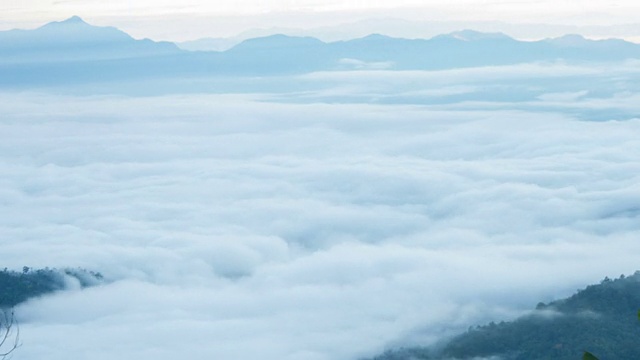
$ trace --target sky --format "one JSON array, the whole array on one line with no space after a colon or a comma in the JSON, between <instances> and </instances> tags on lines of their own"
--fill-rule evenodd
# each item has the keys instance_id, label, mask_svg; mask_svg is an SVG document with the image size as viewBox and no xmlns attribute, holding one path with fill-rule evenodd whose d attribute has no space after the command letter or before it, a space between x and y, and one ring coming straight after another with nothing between
<instances>
[{"instance_id":1,"label":"sky","mask_svg":"<svg viewBox=\"0 0 640 360\"><path fill-rule=\"evenodd\" d=\"M7 91L0 93L0 242L4 267L82 267L103 273L109 283L82 291L78 288L27 302L17 309L22 345L14 357L25 360L177 359L354 360L398 346L430 343L474 325L510 319L532 310L538 302L561 298L604 278L633 273L638 269L640 181L640 139L640 68L635 61L615 65L534 64L427 72L360 71L316 73L283 78L265 78L262 91L209 94L119 95L120 82L101 94L91 88Z\"/></svg>"},{"instance_id":2,"label":"sky","mask_svg":"<svg viewBox=\"0 0 640 360\"><path fill-rule=\"evenodd\" d=\"M0 29L36 27L50 21L62 20L77 14L95 25L114 25L139 38L147 37L158 40L182 41L206 37L229 37L256 28L287 28L306 29L339 25L376 19L399 19L420 22L463 22L469 24L480 22L496 22L529 25L526 29L510 30L524 37L546 36L548 32L538 25L551 24L566 26L600 26L599 32L592 29L593 36L638 37L637 15L640 11L640 5L635 1L548 0L534 1L497 0L407 1L370 0L330 1L304 0L271 1L259 0L221 1L183 0L140 1L116 0L107 2L95 0L26 0L22 1L1 1L0 6ZM411 34L417 37L429 33L424 29ZM496 29L509 30L509 26L503 25ZM637 24L630 28L627 24Z\"/></svg>"}]
</instances>

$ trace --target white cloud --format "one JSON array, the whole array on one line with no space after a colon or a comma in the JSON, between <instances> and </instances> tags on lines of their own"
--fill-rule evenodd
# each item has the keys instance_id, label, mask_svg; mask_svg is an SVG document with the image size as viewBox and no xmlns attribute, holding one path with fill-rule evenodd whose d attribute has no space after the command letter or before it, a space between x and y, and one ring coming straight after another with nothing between
<instances>
[{"instance_id":1,"label":"white cloud","mask_svg":"<svg viewBox=\"0 0 640 360\"><path fill-rule=\"evenodd\" d=\"M482 321L512 318L541 302L572 293L578 286L637 269L640 167L638 163L640 120L583 122L572 112L576 102L593 109L612 108L629 114L639 109L629 81L636 73L619 70L616 85L605 79L602 68L528 65L452 72L361 72L313 75L295 79L307 97L291 92L256 95L172 95L152 97L105 96L101 97L5 93L0 96L0 242L6 267L81 266L104 273L115 282L104 287L72 291L32 301L19 309L24 345L19 349L21 359L176 359L353 359L405 342L427 342ZM455 100L430 105L429 99L442 96L480 96L485 89L504 87L528 95L524 101ZM554 91L568 77L587 79L603 91L582 96L540 96L553 93L578 94L582 82ZM370 98L417 92L428 101L403 104L369 104ZM334 104L335 93L351 100ZM462 91L436 91L443 84ZM274 103L272 99L290 99L300 103Z\"/></svg>"}]
</instances>

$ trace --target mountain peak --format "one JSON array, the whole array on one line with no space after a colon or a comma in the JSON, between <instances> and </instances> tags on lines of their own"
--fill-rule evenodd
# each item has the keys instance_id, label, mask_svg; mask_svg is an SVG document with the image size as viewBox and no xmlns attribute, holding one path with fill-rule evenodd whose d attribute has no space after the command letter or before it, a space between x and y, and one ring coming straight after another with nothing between
<instances>
[{"instance_id":1,"label":"mountain peak","mask_svg":"<svg viewBox=\"0 0 640 360\"><path fill-rule=\"evenodd\" d=\"M48 23L40 27L42 29L75 29L87 27L94 27L83 20L83 19L78 16L73 16L63 21L56 21Z\"/></svg>"},{"instance_id":2,"label":"mountain peak","mask_svg":"<svg viewBox=\"0 0 640 360\"><path fill-rule=\"evenodd\" d=\"M375 40L382 40L391 39L390 37L379 33L373 33L362 38L362 39Z\"/></svg>"},{"instance_id":3,"label":"mountain peak","mask_svg":"<svg viewBox=\"0 0 640 360\"><path fill-rule=\"evenodd\" d=\"M464 30L453 32L445 36L459 40L464 41L469 41L492 40L501 40L512 39L503 33L486 33L468 29L464 29Z\"/></svg>"},{"instance_id":4,"label":"mountain peak","mask_svg":"<svg viewBox=\"0 0 640 360\"><path fill-rule=\"evenodd\" d=\"M75 23L81 23L86 24L86 22L80 17L76 15L73 16L61 22L62 23L70 23L68 24Z\"/></svg>"},{"instance_id":5,"label":"mountain peak","mask_svg":"<svg viewBox=\"0 0 640 360\"><path fill-rule=\"evenodd\" d=\"M262 49L265 50L278 48L314 46L316 45L323 44L323 42L313 37L304 37L292 36L281 34L268 35L270 36L249 39L245 40L228 51L238 51Z\"/></svg>"},{"instance_id":6,"label":"mountain peak","mask_svg":"<svg viewBox=\"0 0 640 360\"><path fill-rule=\"evenodd\" d=\"M573 47L584 46L590 42L590 41L581 35L575 34L569 34L560 37L547 40L552 43L563 46L571 46Z\"/></svg>"},{"instance_id":7,"label":"mountain peak","mask_svg":"<svg viewBox=\"0 0 640 360\"><path fill-rule=\"evenodd\" d=\"M4 37L0 36L0 52L6 57L2 60L11 59L30 59L35 62L36 54L47 54L42 56L48 61L57 61L126 58L175 53L179 51L175 44L165 43L156 43L149 40L135 40L124 32L114 27L95 26L87 23L78 16L73 16L65 20L48 23L36 29L10 33Z\"/></svg>"},{"instance_id":8,"label":"mountain peak","mask_svg":"<svg viewBox=\"0 0 640 360\"><path fill-rule=\"evenodd\" d=\"M76 15L73 16L67 19L60 21L52 22L48 24L44 26L50 25L63 26L92 26L86 22L80 17Z\"/></svg>"}]
</instances>

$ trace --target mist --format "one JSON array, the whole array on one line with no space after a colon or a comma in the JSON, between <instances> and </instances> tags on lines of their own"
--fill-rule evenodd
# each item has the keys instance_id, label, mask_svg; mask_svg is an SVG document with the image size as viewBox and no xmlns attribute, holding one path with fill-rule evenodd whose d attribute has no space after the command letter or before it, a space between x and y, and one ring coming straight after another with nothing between
<instances>
[{"instance_id":1,"label":"mist","mask_svg":"<svg viewBox=\"0 0 640 360\"><path fill-rule=\"evenodd\" d=\"M101 272L109 281L100 287L68 291L30 301L17 308L23 345L15 355L21 359L319 359L358 359L397 346L431 343L485 321L509 320L530 310L539 302L559 298L600 279L638 270L640 197L640 139L640 104L637 94L637 63L627 62L612 69L604 65L537 64L428 72L354 71L259 79L243 90L208 92L204 81L194 92L137 93L107 85L86 96L78 88L0 93L0 239L6 267L81 267Z\"/></svg>"}]
</instances>

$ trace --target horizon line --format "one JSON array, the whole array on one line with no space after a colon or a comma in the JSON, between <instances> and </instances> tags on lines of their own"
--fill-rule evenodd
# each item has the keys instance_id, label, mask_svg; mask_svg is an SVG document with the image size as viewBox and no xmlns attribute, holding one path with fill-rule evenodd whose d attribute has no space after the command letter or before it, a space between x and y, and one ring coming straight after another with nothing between
<instances>
[{"instance_id":1,"label":"horizon line","mask_svg":"<svg viewBox=\"0 0 640 360\"><path fill-rule=\"evenodd\" d=\"M469 31L485 35L502 35L521 42L532 42L558 39L569 36L579 36L587 40L595 41L614 40L620 40L635 44L640 45L640 36L592 36L578 32L567 32L562 35L529 37L515 36L507 31L488 31L478 30L471 27L462 27L457 30L438 32L434 35L424 36L395 36L386 31L375 31L369 32L365 35L358 35L346 36L333 40L323 40L326 37L309 34L292 34L292 32L307 33L317 31L321 28L306 29L290 27L258 27L245 30L232 36L220 37L210 35L177 41L159 39L151 37L143 37L135 36L124 29L113 25L98 25L88 22L81 15L73 15L62 20L49 21L32 28L13 28L2 30L0 32L17 31L33 31L51 24L71 22L80 22L93 27L104 28L111 27L123 32L137 40L148 39L157 42L169 42L177 45L205 40L218 40L237 41L238 44L246 40L263 38L272 36L281 35L296 38L313 38L326 43L355 40L377 35L395 39L414 40L430 40L435 38ZM520 24L497 21L507 26L542 26L545 24ZM346 23L334 26L330 26L327 28L337 28L357 23L357 21L352 23ZM473 21L470 23L494 23L495 21ZM445 21L441 23L462 23L462 21ZM392 20L414 22L414 21L397 18ZM562 26L557 24L549 24L549 26ZM261 33L265 34L249 35L251 33Z\"/></svg>"}]
</instances>

